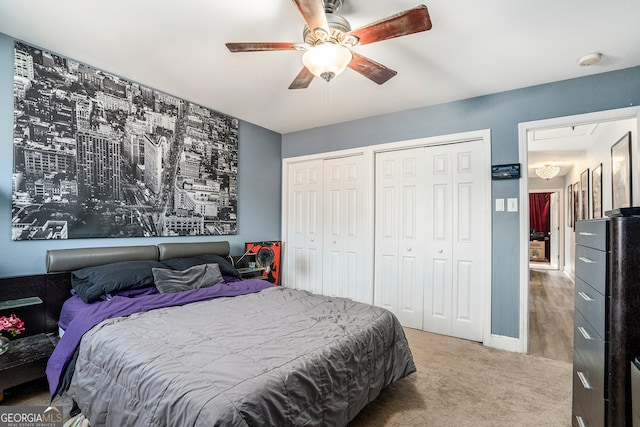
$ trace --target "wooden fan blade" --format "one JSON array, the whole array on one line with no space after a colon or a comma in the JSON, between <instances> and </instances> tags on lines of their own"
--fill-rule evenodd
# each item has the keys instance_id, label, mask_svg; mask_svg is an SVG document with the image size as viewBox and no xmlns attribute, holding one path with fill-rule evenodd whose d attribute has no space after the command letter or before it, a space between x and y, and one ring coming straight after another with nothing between
<instances>
[{"instance_id":1,"label":"wooden fan blade","mask_svg":"<svg viewBox=\"0 0 640 427\"><path fill-rule=\"evenodd\" d=\"M312 31L320 27L328 33L331 33L327 21L322 0L294 0L308 27Z\"/></svg>"},{"instance_id":2,"label":"wooden fan blade","mask_svg":"<svg viewBox=\"0 0 640 427\"><path fill-rule=\"evenodd\" d=\"M296 77L289 87L289 89L302 89L307 88L315 76L305 67L303 67L299 74Z\"/></svg>"},{"instance_id":3,"label":"wooden fan blade","mask_svg":"<svg viewBox=\"0 0 640 427\"><path fill-rule=\"evenodd\" d=\"M295 43L275 42L229 42L225 44L231 52L243 52L266 51L289 50L293 50Z\"/></svg>"},{"instance_id":4,"label":"wooden fan blade","mask_svg":"<svg viewBox=\"0 0 640 427\"><path fill-rule=\"evenodd\" d=\"M382 65L368 58L353 52L353 59L348 65L349 68L368 78L374 82L380 85L384 83L396 75L397 72Z\"/></svg>"},{"instance_id":5,"label":"wooden fan blade","mask_svg":"<svg viewBox=\"0 0 640 427\"><path fill-rule=\"evenodd\" d=\"M424 31L431 29L432 25L426 5L420 5L415 8L402 12L352 31L348 33L359 38L359 44L363 45Z\"/></svg>"}]
</instances>

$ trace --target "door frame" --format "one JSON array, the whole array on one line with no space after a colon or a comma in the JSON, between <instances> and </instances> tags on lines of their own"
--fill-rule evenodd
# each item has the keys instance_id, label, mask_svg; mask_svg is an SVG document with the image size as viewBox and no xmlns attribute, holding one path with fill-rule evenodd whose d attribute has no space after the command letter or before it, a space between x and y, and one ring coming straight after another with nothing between
<instances>
[{"instance_id":1,"label":"door frame","mask_svg":"<svg viewBox=\"0 0 640 427\"><path fill-rule=\"evenodd\" d=\"M367 277L370 277L372 294L374 287L374 238L375 210L374 206L375 180L375 153L423 146L451 144L473 140L482 140L483 150L483 162L486 166L488 177L485 184L486 200L486 224L482 225L485 232L484 246L481 250L485 251L488 255L484 276L480 282L485 286L482 292L483 298L483 345L501 348L499 337L491 335L491 328L492 258L492 207L490 170L491 160L491 133L490 129L479 130L400 141L367 146L359 148L335 151L302 156L286 158L282 159L282 213L281 232L283 243L286 248L286 239L288 235L288 197L287 193L288 173L288 165L292 163L315 159L324 159L348 156L358 154L364 155L366 177L365 181L366 211L366 244L368 261L367 268ZM282 279L282 283L287 284L286 274ZM286 258L282 262L289 262Z\"/></svg>"},{"instance_id":2,"label":"door frame","mask_svg":"<svg viewBox=\"0 0 640 427\"><path fill-rule=\"evenodd\" d=\"M522 169L519 188L520 200L520 283L519 290L520 296L519 319L519 337L516 350L524 353L528 352L529 336L529 258L528 254L529 234L528 166L528 143L527 136L528 132L543 128L558 127L630 119L637 119L637 135L640 135L640 107L637 106L589 113L566 116L527 122L518 123L519 159ZM640 184L640 173L632 177L632 188L638 189ZM637 158L638 153L634 152L633 158Z\"/></svg>"}]
</instances>

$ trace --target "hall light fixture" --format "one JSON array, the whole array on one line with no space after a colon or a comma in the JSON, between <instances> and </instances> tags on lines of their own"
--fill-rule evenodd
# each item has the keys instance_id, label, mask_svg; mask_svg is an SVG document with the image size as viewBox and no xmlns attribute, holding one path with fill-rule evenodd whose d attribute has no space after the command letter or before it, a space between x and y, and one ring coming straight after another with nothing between
<instances>
[{"instance_id":1,"label":"hall light fixture","mask_svg":"<svg viewBox=\"0 0 640 427\"><path fill-rule=\"evenodd\" d=\"M549 164L536 168L535 171L536 175L543 179L548 180L559 174L560 168L559 166L553 166Z\"/></svg>"},{"instance_id":2,"label":"hall light fixture","mask_svg":"<svg viewBox=\"0 0 640 427\"><path fill-rule=\"evenodd\" d=\"M305 67L314 75L323 79L327 82L343 72L351 61L353 57L351 50L342 45L328 41L311 47L305 51L302 60Z\"/></svg>"}]
</instances>

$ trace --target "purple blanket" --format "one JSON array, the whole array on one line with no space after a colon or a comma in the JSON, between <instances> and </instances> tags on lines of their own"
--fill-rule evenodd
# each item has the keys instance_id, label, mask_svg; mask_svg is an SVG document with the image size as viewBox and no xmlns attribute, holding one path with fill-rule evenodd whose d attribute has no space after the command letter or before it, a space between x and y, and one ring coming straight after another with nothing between
<instances>
[{"instance_id":1,"label":"purple blanket","mask_svg":"<svg viewBox=\"0 0 640 427\"><path fill-rule=\"evenodd\" d=\"M61 378L84 334L96 325L105 320L111 318L130 315L136 313L164 307L181 305L223 297L231 297L253 293L274 286L265 280L255 279L248 279L232 283L215 285L211 287L169 294L157 294L134 298L116 296L107 301L94 304L95 308L87 311L86 315L76 316L69 324L65 332L47 363L46 373L52 398L55 394Z\"/></svg>"}]
</instances>

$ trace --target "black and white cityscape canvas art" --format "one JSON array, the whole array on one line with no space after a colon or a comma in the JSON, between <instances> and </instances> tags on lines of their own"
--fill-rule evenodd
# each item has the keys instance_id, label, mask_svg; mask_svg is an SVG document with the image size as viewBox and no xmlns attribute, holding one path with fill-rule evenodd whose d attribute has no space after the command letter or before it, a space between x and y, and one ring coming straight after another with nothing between
<instances>
[{"instance_id":1,"label":"black and white cityscape canvas art","mask_svg":"<svg viewBox=\"0 0 640 427\"><path fill-rule=\"evenodd\" d=\"M238 120L209 109L46 51L15 41L14 86L14 158L12 208L12 240L217 235L237 234Z\"/></svg>"}]
</instances>

